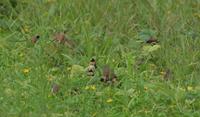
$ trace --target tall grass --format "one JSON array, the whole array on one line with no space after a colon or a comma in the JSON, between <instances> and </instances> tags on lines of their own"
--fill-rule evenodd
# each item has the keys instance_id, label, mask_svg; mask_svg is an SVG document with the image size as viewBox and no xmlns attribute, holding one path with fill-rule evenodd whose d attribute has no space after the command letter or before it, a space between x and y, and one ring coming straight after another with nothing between
<instances>
[{"instance_id":1,"label":"tall grass","mask_svg":"<svg viewBox=\"0 0 200 117\"><path fill-rule=\"evenodd\" d=\"M18 0L15 2L7 0L0 1L0 27L0 108L0 116L16 116L25 117L30 116L55 117L66 116L73 117L77 116L84 117L100 117L104 116L109 117L160 116L160 117L175 116L200 116L200 97L199 93L200 89L199 84L200 65L199 61L200 57L200 43L199 39L200 33L200 0L96 0ZM102 67L106 64L110 65L114 70L118 77L119 85L106 85L100 82L102 75ZM79 71L74 71L75 75L71 77L73 66L78 65L86 68L89 62L92 57L96 58L98 67L95 76L91 78ZM53 35L57 32L65 32L72 40L76 42L76 47L72 50L63 45L53 42ZM152 36L159 40L160 48L150 53L143 49L148 46L144 41ZM55 95L51 93L51 87L52 83L57 83L61 88L59 93ZM42 38L35 44L31 44L30 38L38 34ZM168 68L170 71L170 75L167 81L163 79L163 72L165 73ZM92 86L96 88L85 88ZM23 71L28 69L28 73Z\"/></svg>"}]
</instances>

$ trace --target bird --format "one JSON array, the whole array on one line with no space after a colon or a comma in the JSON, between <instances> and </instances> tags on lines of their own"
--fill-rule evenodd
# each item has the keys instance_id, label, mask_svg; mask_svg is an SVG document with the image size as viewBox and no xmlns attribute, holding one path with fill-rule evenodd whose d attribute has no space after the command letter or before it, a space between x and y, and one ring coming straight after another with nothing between
<instances>
[{"instance_id":1,"label":"bird","mask_svg":"<svg viewBox=\"0 0 200 117\"><path fill-rule=\"evenodd\" d=\"M39 40L40 36L38 35L34 36L33 36L31 40L32 43L34 44Z\"/></svg>"},{"instance_id":2,"label":"bird","mask_svg":"<svg viewBox=\"0 0 200 117\"><path fill-rule=\"evenodd\" d=\"M54 35L54 40L58 42L59 43L63 43L63 45L65 41L65 37L64 33L58 33Z\"/></svg>"},{"instance_id":3,"label":"bird","mask_svg":"<svg viewBox=\"0 0 200 117\"><path fill-rule=\"evenodd\" d=\"M89 66L87 68L87 75L90 76L94 76L96 68L97 68L96 61L93 57L90 61Z\"/></svg>"},{"instance_id":4,"label":"bird","mask_svg":"<svg viewBox=\"0 0 200 117\"><path fill-rule=\"evenodd\" d=\"M152 37L151 37L147 40L146 41L147 44L152 44L154 45L160 42L156 39Z\"/></svg>"},{"instance_id":5,"label":"bird","mask_svg":"<svg viewBox=\"0 0 200 117\"><path fill-rule=\"evenodd\" d=\"M101 79L102 82L109 83L115 83L117 80L117 76L114 72L114 70L110 69L111 68L107 65L105 65L103 69L103 77Z\"/></svg>"},{"instance_id":6,"label":"bird","mask_svg":"<svg viewBox=\"0 0 200 117\"><path fill-rule=\"evenodd\" d=\"M59 92L60 88L60 86L58 84L54 83L52 85L51 91L53 94L57 94Z\"/></svg>"},{"instance_id":7,"label":"bird","mask_svg":"<svg viewBox=\"0 0 200 117\"><path fill-rule=\"evenodd\" d=\"M108 65L106 65L105 67L104 65L103 72L103 76L101 80L101 81L106 82L109 80L110 74L110 69Z\"/></svg>"},{"instance_id":8,"label":"bird","mask_svg":"<svg viewBox=\"0 0 200 117\"><path fill-rule=\"evenodd\" d=\"M168 80L172 79L172 74L173 74L171 70L168 68L167 70L166 68L164 75L163 76L164 80Z\"/></svg>"},{"instance_id":9,"label":"bird","mask_svg":"<svg viewBox=\"0 0 200 117\"><path fill-rule=\"evenodd\" d=\"M97 67L96 60L93 58L90 60L90 65L93 65L96 69Z\"/></svg>"},{"instance_id":10,"label":"bird","mask_svg":"<svg viewBox=\"0 0 200 117\"><path fill-rule=\"evenodd\" d=\"M53 40L59 43L67 46L71 48L74 48L75 46L75 42L70 39L68 39L70 38L66 36L65 33L59 32L61 33L57 33L55 34L53 39L55 39Z\"/></svg>"}]
</instances>

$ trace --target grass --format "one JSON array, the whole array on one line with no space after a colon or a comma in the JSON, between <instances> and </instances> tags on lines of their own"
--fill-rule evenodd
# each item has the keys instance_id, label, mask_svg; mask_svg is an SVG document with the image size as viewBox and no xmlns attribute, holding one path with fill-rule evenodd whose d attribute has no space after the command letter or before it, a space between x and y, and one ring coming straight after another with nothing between
<instances>
[{"instance_id":1,"label":"grass","mask_svg":"<svg viewBox=\"0 0 200 117\"><path fill-rule=\"evenodd\" d=\"M200 42L199 38L200 34L200 0L105 0L62 0L58 1L54 0L19 0L16 2L13 0L4 0L0 2L1 7L0 22L0 105L0 115L3 117L39 117L60 117L64 116L69 117L135 117L133 116L174 117L200 117L200 88L199 84L200 64ZM106 63L113 68L118 77L119 85L106 85L100 82L102 75L102 68ZM69 37L76 42L76 47L72 50L63 45L53 42L53 35L57 32L66 32ZM94 77L89 77L81 69L87 67L91 58L96 58L98 67ZM144 43L151 35L160 41L157 48ZM56 83L61 87L59 94L51 94L51 87L52 83ZM42 38L35 44L31 43L30 38L38 34ZM170 73L166 75L166 69L170 69ZM169 80L163 80L165 76Z\"/></svg>"}]
</instances>

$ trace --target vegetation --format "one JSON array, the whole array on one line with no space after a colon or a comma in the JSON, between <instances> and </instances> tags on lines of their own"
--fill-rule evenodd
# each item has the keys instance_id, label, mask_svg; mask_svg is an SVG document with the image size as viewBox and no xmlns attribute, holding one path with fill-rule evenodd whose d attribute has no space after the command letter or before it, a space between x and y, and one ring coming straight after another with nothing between
<instances>
[{"instance_id":1,"label":"vegetation","mask_svg":"<svg viewBox=\"0 0 200 117\"><path fill-rule=\"evenodd\" d=\"M1 0L0 5L0 112L0 116L5 117L92 117L142 117L146 116L159 117L200 117L200 81L199 77L200 73L200 27L200 0L58 0ZM103 76L103 68L106 64L113 70L117 77L117 82L110 84L99 81ZM69 47L70 44L64 44L56 40L56 35L62 32L74 42L74 46ZM96 60L97 66L94 76L88 76L86 72L89 63L92 58ZM34 44L30 39L39 38ZM151 39L156 40L156 43L147 42Z\"/></svg>"}]
</instances>

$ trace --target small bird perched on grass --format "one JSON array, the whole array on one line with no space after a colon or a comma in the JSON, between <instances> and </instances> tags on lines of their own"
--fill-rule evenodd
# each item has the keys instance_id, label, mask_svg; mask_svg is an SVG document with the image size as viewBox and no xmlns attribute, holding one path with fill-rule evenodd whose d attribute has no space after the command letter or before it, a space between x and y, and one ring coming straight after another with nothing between
<instances>
[{"instance_id":1,"label":"small bird perched on grass","mask_svg":"<svg viewBox=\"0 0 200 117\"><path fill-rule=\"evenodd\" d=\"M68 39L70 38L66 36L65 33L56 33L54 37L54 41L59 42L57 43L63 44L69 47L70 48L74 48L75 46L75 42L70 39Z\"/></svg>"},{"instance_id":2,"label":"small bird perched on grass","mask_svg":"<svg viewBox=\"0 0 200 117\"><path fill-rule=\"evenodd\" d=\"M57 84L53 83L52 86L51 91L53 94L57 94L59 92L60 88L61 87Z\"/></svg>"},{"instance_id":3,"label":"small bird perched on grass","mask_svg":"<svg viewBox=\"0 0 200 117\"><path fill-rule=\"evenodd\" d=\"M38 35L34 36L33 36L31 40L32 43L34 44L39 40L40 36Z\"/></svg>"},{"instance_id":4,"label":"small bird perched on grass","mask_svg":"<svg viewBox=\"0 0 200 117\"><path fill-rule=\"evenodd\" d=\"M164 73L163 76L164 81L165 80L169 80L173 79L173 75L172 71L168 68L167 68Z\"/></svg>"},{"instance_id":5,"label":"small bird perched on grass","mask_svg":"<svg viewBox=\"0 0 200 117\"><path fill-rule=\"evenodd\" d=\"M160 42L156 39L152 37L151 37L147 40L146 41L147 44L152 44L154 45Z\"/></svg>"},{"instance_id":6,"label":"small bird perched on grass","mask_svg":"<svg viewBox=\"0 0 200 117\"><path fill-rule=\"evenodd\" d=\"M94 76L96 68L97 68L96 61L93 57L90 61L89 66L87 68L87 75L90 76Z\"/></svg>"},{"instance_id":7,"label":"small bird perched on grass","mask_svg":"<svg viewBox=\"0 0 200 117\"><path fill-rule=\"evenodd\" d=\"M109 66L106 65L103 69L103 77L101 79L102 82L109 83L115 83L117 81L117 77L113 70L110 69Z\"/></svg>"}]
</instances>

